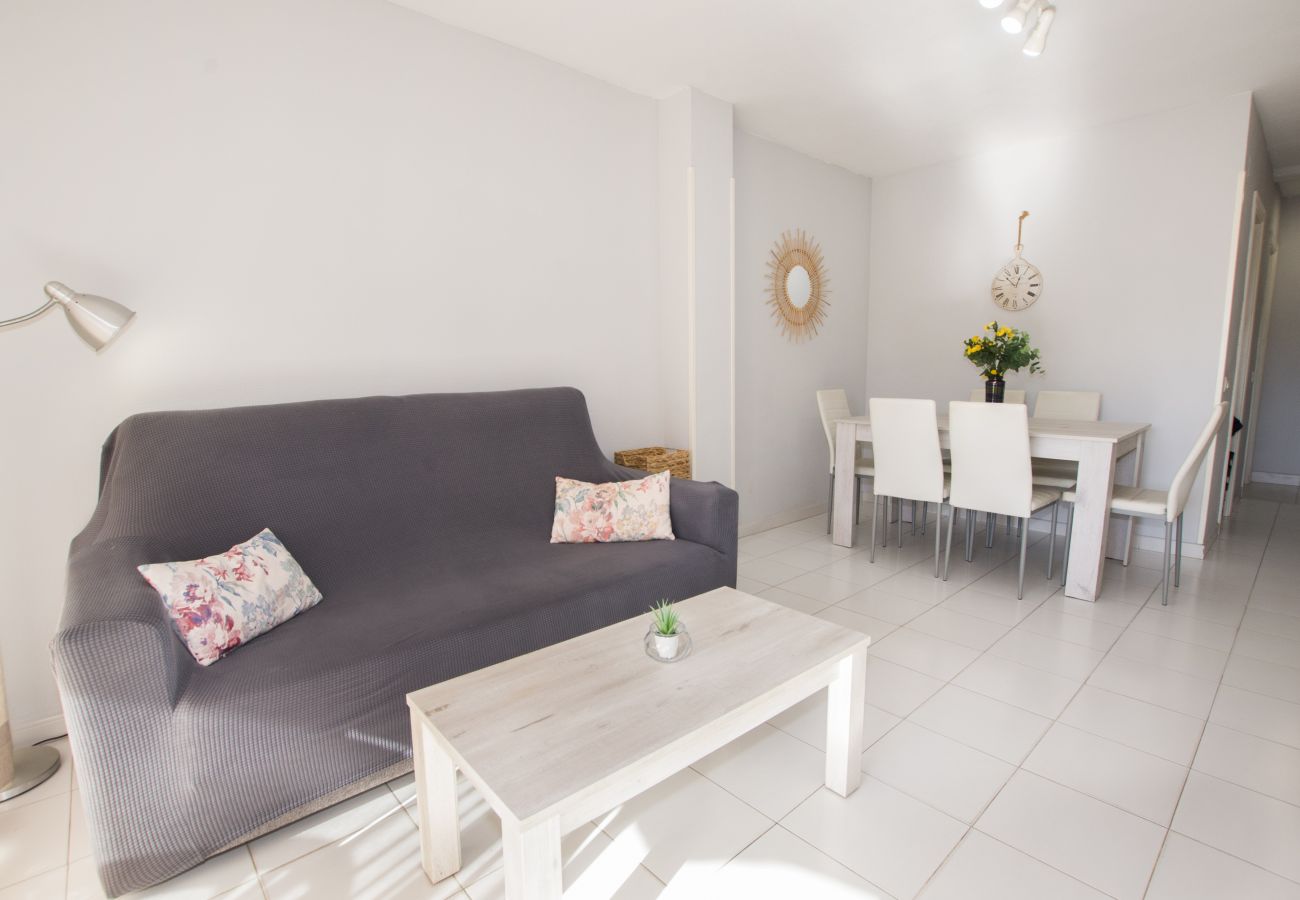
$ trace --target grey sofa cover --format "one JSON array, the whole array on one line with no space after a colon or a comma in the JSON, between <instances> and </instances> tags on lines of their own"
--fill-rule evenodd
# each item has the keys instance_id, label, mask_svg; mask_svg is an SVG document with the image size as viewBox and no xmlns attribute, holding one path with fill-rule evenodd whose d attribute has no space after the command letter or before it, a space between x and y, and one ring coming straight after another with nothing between
<instances>
[{"instance_id":1,"label":"grey sofa cover","mask_svg":"<svg viewBox=\"0 0 1300 900\"><path fill-rule=\"evenodd\" d=\"M110 435L103 450L100 498L92 519L72 543L66 605L52 651L100 876L110 897L158 883L223 850L411 768L406 692L639 614L660 598L679 599L736 581L738 497L720 484L673 480L670 509L677 541L618 544L550 545L555 475L600 482L641 476L604 459L594 438L584 398L575 388L377 397L131 416ZM280 537L324 595L321 604L206 668L197 665L172 630L157 596L134 569L140 563L197 558L224 550L265 527Z\"/></svg>"}]
</instances>

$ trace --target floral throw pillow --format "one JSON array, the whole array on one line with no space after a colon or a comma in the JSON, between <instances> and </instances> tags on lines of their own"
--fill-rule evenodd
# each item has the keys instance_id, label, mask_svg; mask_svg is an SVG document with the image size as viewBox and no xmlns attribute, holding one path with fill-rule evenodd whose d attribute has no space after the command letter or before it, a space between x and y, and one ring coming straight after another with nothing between
<instances>
[{"instance_id":1,"label":"floral throw pillow","mask_svg":"<svg viewBox=\"0 0 1300 900\"><path fill-rule=\"evenodd\" d=\"M317 604L323 597L277 537L267 528L259 534L219 555L186 562L148 564L137 567L145 579L158 592L182 641L200 665L210 665L228 652Z\"/></svg>"},{"instance_id":2,"label":"floral throw pillow","mask_svg":"<svg viewBox=\"0 0 1300 900\"><path fill-rule=\"evenodd\" d=\"M556 500L551 543L574 543L673 540L669 505L670 473L666 471L641 479L597 484L556 477Z\"/></svg>"}]
</instances>

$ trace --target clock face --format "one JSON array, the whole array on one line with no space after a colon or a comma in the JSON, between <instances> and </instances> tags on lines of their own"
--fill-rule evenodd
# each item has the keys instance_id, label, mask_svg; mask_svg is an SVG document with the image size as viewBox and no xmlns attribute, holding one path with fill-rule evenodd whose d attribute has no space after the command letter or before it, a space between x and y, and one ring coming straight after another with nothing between
<instances>
[{"instance_id":1,"label":"clock face","mask_svg":"<svg viewBox=\"0 0 1300 900\"><path fill-rule=\"evenodd\" d=\"M1043 280L1040 271L1021 257L1017 256L1003 267L995 276L992 282L991 291L993 302L1004 310L1014 311L1026 309L1041 296Z\"/></svg>"}]
</instances>

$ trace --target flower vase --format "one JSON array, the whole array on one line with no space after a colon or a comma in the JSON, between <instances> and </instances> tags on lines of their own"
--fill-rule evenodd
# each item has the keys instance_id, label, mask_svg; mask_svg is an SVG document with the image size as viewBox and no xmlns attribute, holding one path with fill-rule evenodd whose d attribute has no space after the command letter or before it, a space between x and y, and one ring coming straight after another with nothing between
<instances>
[{"instance_id":1,"label":"flower vase","mask_svg":"<svg viewBox=\"0 0 1300 900\"><path fill-rule=\"evenodd\" d=\"M692 642L690 636L683 625L679 623L676 634L669 635L659 634L652 625L646 636L644 643L647 655L659 662L676 662L689 654L692 648Z\"/></svg>"},{"instance_id":2,"label":"flower vase","mask_svg":"<svg viewBox=\"0 0 1300 900\"><path fill-rule=\"evenodd\" d=\"M988 377L985 383L985 402L992 403L1000 403L1004 402L1005 392L1005 380L999 376Z\"/></svg>"}]
</instances>

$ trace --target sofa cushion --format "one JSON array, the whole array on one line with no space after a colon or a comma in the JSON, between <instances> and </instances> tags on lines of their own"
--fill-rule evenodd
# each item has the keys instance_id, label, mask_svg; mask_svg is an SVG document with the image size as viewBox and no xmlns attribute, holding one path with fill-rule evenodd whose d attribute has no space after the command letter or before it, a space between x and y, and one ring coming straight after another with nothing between
<instances>
[{"instance_id":1,"label":"sofa cushion","mask_svg":"<svg viewBox=\"0 0 1300 900\"><path fill-rule=\"evenodd\" d=\"M653 540L673 540L670 512L670 472L664 471L644 478L596 484L557 476L554 519L550 539L552 543L630 542Z\"/></svg>"},{"instance_id":2,"label":"sofa cushion","mask_svg":"<svg viewBox=\"0 0 1300 900\"><path fill-rule=\"evenodd\" d=\"M203 666L211 665L225 654L319 603L321 594L277 537L267 528L223 553L186 562L167 562L141 565L136 568L159 594L173 626L191 654Z\"/></svg>"}]
</instances>

